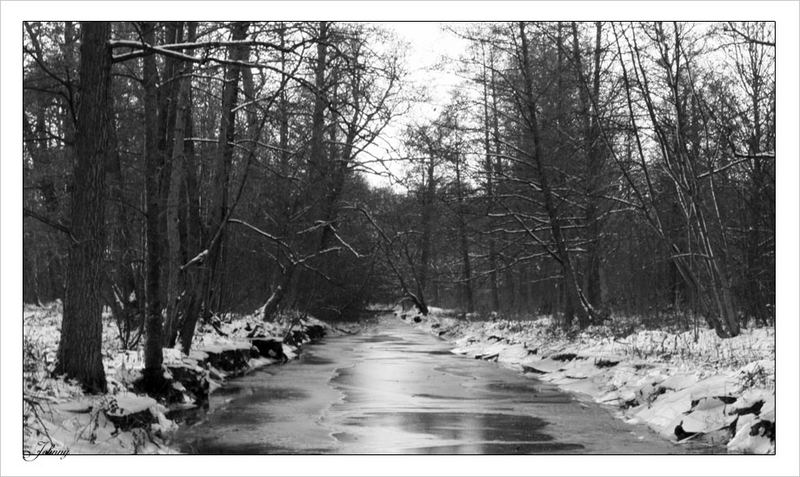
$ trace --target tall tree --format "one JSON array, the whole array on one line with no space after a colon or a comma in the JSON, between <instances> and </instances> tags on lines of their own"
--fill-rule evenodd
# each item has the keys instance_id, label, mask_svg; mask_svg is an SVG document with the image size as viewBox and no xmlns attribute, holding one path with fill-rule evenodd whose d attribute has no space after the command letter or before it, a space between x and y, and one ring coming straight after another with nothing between
<instances>
[{"instance_id":1,"label":"tall tree","mask_svg":"<svg viewBox=\"0 0 800 477\"><path fill-rule=\"evenodd\" d=\"M234 150L236 108L242 64L246 62L250 51L248 45L242 43L247 37L250 22L235 22L231 26L231 44L229 48L229 57L232 64L227 66L224 78L214 172L215 189L212 197L210 214L211 218L209 229L212 235L209 242L202 285L203 311L205 319L210 319L215 302L219 304L221 260L226 226L230 211L230 190L231 172ZM197 321L197 316L187 316L184 320L181 335L181 344L184 352L189 352Z\"/></svg>"},{"instance_id":2,"label":"tall tree","mask_svg":"<svg viewBox=\"0 0 800 477\"><path fill-rule=\"evenodd\" d=\"M586 288L586 297L591 305L596 308L601 305L600 278L601 259L600 252L601 227L600 202L604 188L602 183L604 166L599 129L600 112L596 109L600 102L600 78L601 56L602 22L595 22L595 39L592 58L590 81L584 71L577 23L572 21L573 51L580 103L580 112L583 124L583 148L586 159L585 224L587 234L587 264L585 276Z\"/></svg>"},{"instance_id":3,"label":"tall tree","mask_svg":"<svg viewBox=\"0 0 800 477\"><path fill-rule=\"evenodd\" d=\"M481 126L483 133L483 151L484 155L483 170L485 177L485 191L487 200L486 215L490 216L495 213L496 199L495 185L497 172L494 161L499 160L499 153L495 151L492 144L493 130L493 125L497 120L497 109L493 108L490 116L490 88L491 90L492 101L496 102L494 95L494 84L490 85L489 72L494 76L494 51L490 48L488 63L486 56L486 42L483 38L480 42L481 56L481 75L480 79L482 86L481 94L483 115ZM499 263L497 253L497 241L494 235L490 230L487 236L490 287L491 293L491 309L499 312L500 306L498 270Z\"/></svg>"},{"instance_id":4,"label":"tall tree","mask_svg":"<svg viewBox=\"0 0 800 477\"><path fill-rule=\"evenodd\" d=\"M145 128L144 147L146 214L146 252L145 256L146 268L145 290L146 308L145 333L145 366L143 374L145 387L154 390L162 385L163 339L163 324L161 300L162 236L161 229L161 184L163 165L163 158L158 147L159 130L158 125L158 74L155 55L146 55L143 60L144 115ZM141 26L143 39L148 44L155 44L155 33L157 25L151 22L143 22Z\"/></svg>"},{"instance_id":5,"label":"tall tree","mask_svg":"<svg viewBox=\"0 0 800 477\"><path fill-rule=\"evenodd\" d=\"M745 129L740 140L748 145L746 153L738 152L734 141L728 147L738 160L745 160L748 181L743 198L747 218L744 242L745 265L746 269L745 290L747 312L759 323L766 325L774 311L770 309L774 301L774 256L771 248L763 246L774 241L774 128L772 128L775 96L774 79L774 43L769 26L763 22L727 23L732 44L729 48L737 77L748 100L739 109Z\"/></svg>"},{"instance_id":6,"label":"tall tree","mask_svg":"<svg viewBox=\"0 0 800 477\"><path fill-rule=\"evenodd\" d=\"M310 183L320 180L324 177L325 169L325 162L324 145L325 113L327 101L326 70L327 70L328 38L329 22L321 21L318 26L317 54L314 66L314 98L311 129L311 140L308 170Z\"/></svg>"},{"instance_id":7,"label":"tall tree","mask_svg":"<svg viewBox=\"0 0 800 477\"><path fill-rule=\"evenodd\" d=\"M180 311L179 304L180 296L185 288L183 281L184 276L181 267L184 262L184 255L181 244L180 223L181 194L184 190L186 164L184 141L185 139L187 110L190 106L189 99L190 78L184 78L186 71L178 71L176 81L178 86L175 110L172 152L165 215L166 215L167 255L167 296L166 318L164 334L166 345L174 345L177 333Z\"/></svg>"},{"instance_id":8,"label":"tall tree","mask_svg":"<svg viewBox=\"0 0 800 477\"><path fill-rule=\"evenodd\" d=\"M102 340L101 298L103 256L105 245L105 165L109 148L109 90L111 66L111 54L107 44L112 26L107 22L87 22L81 24L82 38L80 50L80 89L75 141L76 148L71 207L71 229L73 240L69 253L67 273L67 284L57 366L55 372L76 379L90 392L105 392L106 384L101 352Z\"/></svg>"},{"instance_id":9,"label":"tall tree","mask_svg":"<svg viewBox=\"0 0 800 477\"><path fill-rule=\"evenodd\" d=\"M533 70L531 64L528 38L524 22L519 22L520 48L519 54L520 68L522 74L523 112L525 123L528 129L526 135L530 140L530 145L526 153L532 160L543 199L555 248L554 258L558 261L562 271L562 284L564 288L566 302L565 309L565 324L570 325L573 317L571 313L577 313L579 324L582 328L588 326L590 318L591 307L585 300L577 280L572 258L568 251L562 228L561 219L556 209L552 190L549 183L549 174L546 168L541 141L537 112L536 97L533 92Z\"/></svg>"},{"instance_id":10,"label":"tall tree","mask_svg":"<svg viewBox=\"0 0 800 477\"><path fill-rule=\"evenodd\" d=\"M475 304L473 288L472 264L470 254L469 240L467 228L467 224L465 198L465 187L463 175L464 162L460 151L454 151L452 160L455 170L455 181L457 225L461 255L463 275L463 280L464 298L466 302L466 309L467 313L473 313L475 310Z\"/></svg>"}]
</instances>

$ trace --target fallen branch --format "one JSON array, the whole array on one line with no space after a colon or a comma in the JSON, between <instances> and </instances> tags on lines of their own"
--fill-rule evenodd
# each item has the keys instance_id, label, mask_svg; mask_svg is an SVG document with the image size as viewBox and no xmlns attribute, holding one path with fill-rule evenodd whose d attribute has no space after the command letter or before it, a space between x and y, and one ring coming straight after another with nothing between
<instances>
[{"instance_id":1,"label":"fallen branch","mask_svg":"<svg viewBox=\"0 0 800 477\"><path fill-rule=\"evenodd\" d=\"M78 243L78 240L74 236L69 228L65 225L61 223L54 220L50 219L31 210L23 207L23 216L33 218L39 221L44 224L64 233L69 236L73 243Z\"/></svg>"}]
</instances>

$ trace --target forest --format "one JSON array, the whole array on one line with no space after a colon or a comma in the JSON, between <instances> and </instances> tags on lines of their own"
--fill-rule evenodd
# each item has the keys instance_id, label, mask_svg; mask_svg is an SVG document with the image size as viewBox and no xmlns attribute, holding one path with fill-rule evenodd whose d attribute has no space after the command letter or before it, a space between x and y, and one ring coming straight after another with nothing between
<instances>
[{"instance_id":1,"label":"forest","mask_svg":"<svg viewBox=\"0 0 800 477\"><path fill-rule=\"evenodd\" d=\"M257 311L265 322L290 312L327 321L356 320L369 305L407 303L426 316L430 307L456 309L463 318L553 316L560 328L581 330L622 315L652 324L678 324L682 329L713 328L720 338L734 338L745 328L775 325L775 149L776 131L775 30L771 22L559 22L451 23L443 28L469 46L460 56L442 60L461 80L432 118L409 117L428 92L410 81L416 65L390 22L25 22L23 45L23 300L27 304L64 303L55 373L75 379L89 392L106 391L101 350L103 326L113 326L122 349L144 349L146 382L158 387L165 348L190 352L199 324L217 325L223 314Z\"/></svg>"}]
</instances>

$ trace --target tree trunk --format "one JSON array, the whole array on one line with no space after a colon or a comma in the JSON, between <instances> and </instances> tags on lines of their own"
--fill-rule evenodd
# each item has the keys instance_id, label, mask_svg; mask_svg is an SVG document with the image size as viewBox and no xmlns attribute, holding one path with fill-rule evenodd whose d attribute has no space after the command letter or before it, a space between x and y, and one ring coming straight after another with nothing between
<instances>
[{"instance_id":1,"label":"tree trunk","mask_svg":"<svg viewBox=\"0 0 800 477\"><path fill-rule=\"evenodd\" d=\"M184 145L185 131L185 118L188 100L189 78L176 80L179 82L174 131L174 143L172 147L172 157L166 208L166 227L168 247L168 255L167 310L165 328L165 344L169 347L174 346L177 335L179 319L179 298L184 288L182 283L183 273L180 268L183 262L183 256L181 252L181 245L179 215L181 202L180 195L184 183L185 163Z\"/></svg>"},{"instance_id":2,"label":"tree trunk","mask_svg":"<svg viewBox=\"0 0 800 477\"><path fill-rule=\"evenodd\" d=\"M228 193L231 163L233 158L233 144L235 128L235 110L240 72L240 66L231 65L226 68L222 97L221 115L214 178L215 189L210 206L211 223L209 228L210 234L215 234L208 245L208 255L203 263L205 267L202 279L201 301L205 320L211 317L212 303L219 298L219 273L224 238L225 218L228 212ZM197 315L187 315L182 326L181 337L182 349L184 353L189 353L197 320ZM249 22L235 22L231 28L231 41L236 42L246 40ZM249 54L249 47L240 45L233 45L229 47L230 61L245 62Z\"/></svg>"},{"instance_id":3,"label":"tree trunk","mask_svg":"<svg viewBox=\"0 0 800 477\"><path fill-rule=\"evenodd\" d=\"M202 251L206 233L201 218L201 205L198 182L198 165L194 150L194 141L185 141L184 148L184 162L183 160L186 193L184 199L186 222L183 228L185 237L185 253L184 260L195 256ZM202 303L202 271L197 267L190 267L185 270L185 290L186 296L182 303L181 319L174 325L176 332L179 327L180 337L193 335L188 330L193 330L197 321ZM193 136L192 92L191 80L187 78L186 105L184 109L184 134L188 137ZM188 22L187 29L187 42L193 42L196 37L196 22ZM186 63L186 73L190 79L192 64ZM170 346L174 346L174 342L169 342ZM182 339L182 346L187 342ZM187 343L192 343L190 338Z\"/></svg>"},{"instance_id":4,"label":"tree trunk","mask_svg":"<svg viewBox=\"0 0 800 477\"><path fill-rule=\"evenodd\" d=\"M159 389L163 381L162 370L163 322L160 295L161 291L162 237L160 225L161 201L161 187L160 183L163 157L158 148L158 74L154 55L148 55L143 58L143 83L145 95L144 106L145 134L145 183L146 205L146 250L145 254L146 268L145 291L146 297L145 352L145 366L143 374L145 390L153 391ZM147 22L142 22L143 40L150 44L154 44L155 36L155 24Z\"/></svg>"},{"instance_id":5,"label":"tree trunk","mask_svg":"<svg viewBox=\"0 0 800 477\"><path fill-rule=\"evenodd\" d=\"M75 240L70 247L62 329L55 372L77 380L90 392L106 392L106 382L101 353L102 341L102 327L100 294L105 243L104 201L105 197L105 163L108 150L110 115L109 110L109 96L111 56L107 43L110 36L110 22L88 22L82 24L82 36L80 68L80 100L76 138L76 153L72 194L71 230Z\"/></svg>"},{"instance_id":6,"label":"tree trunk","mask_svg":"<svg viewBox=\"0 0 800 477\"><path fill-rule=\"evenodd\" d=\"M600 232L599 203L603 164L599 143L599 112L594 108L599 102L600 74L600 56L602 23L596 21L591 90L583 71L583 65L576 23L572 21L573 51L578 83L578 89L584 132L584 152L586 156L586 179L587 187L585 193L586 203L584 220L587 232L587 260L585 277L588 302L594 307L599 307L601 303L600 276Z\"/></svg>"},{"instance_id":7,"label":"tree trunk","mask_svg":"<svg viewBox=\"0 0 800 477\"><path fill-rule=\"evenodd\" d=\"M425 189L423 195L422 225L421 252L419 279L420 286L426 294L429 289L430 268L432 245L432 224L433 210L436 194L435 171L435 158L431 150L429 160L426 170L425 183Z\"/></svg>"},{"instance_id":8,"label":"tree trunk","mask_svg":"<svg viewBox=\"0 0 800 477\"><path fill-rule=\"evenodd\" d=\"M475 309L472 281L472 270L469 252L469 246L466 223L461 168L461 161L460 154L456 152L455 162L457 203L458 207L458 225L459 241L461 250L464 280L464 291L467 308L467 313L473 313Z\"/></svg>"},{"instance_id":9,"label":"tree trunk","mask_svg":"<svg viewBox=\"0 0 800 477\"><path fill-rule=\"evenodd\" d=\"M284 271L281 282L276 286L265 304L262 313L262 319L265 321L270 321L274 320L280 305L285 296L295 274L295 267L291 265Z\"/></svg>"},{"instance_id":10,"label":"tree trunk","mask_svg":"<svg viewBox=\"0 0 800 477\"><path fill-rule=\"evenodd\" d=\"M289 233L289 225L292 212L292 189L289 185L287 177L292 173L291 169L289 147L289 99L286 86L279 91L278 108L278 143L279 147L277 168L278 172L274 184L274 197L273 202L275 211L272 215L276 222L276 228L278 236L286 237ZM270 274L270 284L272 289L266 303L262 316L265 321L273 320L292 283L294 272L288 273L291 269L289 264L281 273L280 257L282 253L280 244L275 244L274 255L276 263ZM280 71L284 74L288 73L286 52L282 50L286 45L286 25L280 21L278 34L280 38Z\"/></svg>"},{"instance_id":11,"label":"tree trunk","mask_svg":"<svg viewBox=\"0 0 800 477\"><path fill-rule=\"evenodd\" d=\"M483 112L484 148L485 158L484 169L486 176L486 193L488 201L487 208L487 215L491 214L494 210L496 199L494 193L494 169L490 139L490 131L491 127L489 116L489 87L487 73L487 68L485 55L485 51L482 47L482 72L483 94ZM500 303L499 297L498 276L497 270L498 264L496 249L496 241L494 235L490 232L488 239L488 254L490 271L489 274L491 293L491 309L494 311L499 311ZM490 68L494 69L494 64L492 60Z\"/></svg>"},{"instance_id":12,"label":"tree trunk","mask_svg":"<svg viewBox=\"0 0 800 477\"><path fill-rule=\"evenodd\" d=\"M324 221L327 214L328 205L325 200L331 189L333 170L330 166L330 149L325 149L325 134L326 130L325 115L329 100L328 88L329 82L325 80L328 63L329 22L318 22L316 58L314 62L314 100L311 118L310 147L307 159L306 181L304 193L304 201L308 206L306 215L308 219L307 226L317 225L317 221ZM297 271L290 286L291 290L286 290L295 302L299 300L307 305L313 297L314 292L318 289L319 277L308 270L302 269ZM308 255L321 250L328 234L327 227L321 227L318 233L310 233L301 239L300 249Z\"/></svg>"},{"instance_id":13,"label":"tree trunk","mask_svg":"<svg viewBox=\"0 0 800 477\"><path fill-rule=\"evenodd\" d=\"M765 161L758 156L762 151L761 144L763 139L762 134L761 102L763 85L758 63L756 46L750 46L748 50L750 63L748 69L752 76L748 79L751 86L750 100L753 111L753 132L748 145L748 152L753 158L751 162L751 175L748 193L747 207L748 213L746 245L745 249L746 263L746 277L748 284L747 307L755 322L764 326L768 325L769 310L766 306L771 302L764 290L763 282L758 275L768 268L764 266L763 259L762 235L761 231L765 216L764 209L766 204L764 199L766 186L769 182ZM774 229L774 227L763 227L767 230Z\"/></svg>"},{"instance_id":14,"label":"tree trunk","mask_svg":"<svg viewBox=\"0 0 800 477\"><path fill-rule=\"evenodd\" d=\"M504 189L501 182L504 173L503 168L502 156L503 150L500 136L499 119L500 113L498 109L497 99L498 93L497 94L496 76L494 62L494 54L492 51L490 55L491 72L490 77L492 105L492 139L495 153L493 174L496 179L494 185L494 195L501 195ZM499 291L497 293L498 313L500 310ZM493 282L499 282L498 278L493 278ZM509 273L505 276L511 276ZM499 289L499 283L496 286Z\"/></svg>"},{"instance_id":15,"label":"tree trunk","mask_svg":"<svg viewBox=\"0 0 800 477\"><path fill-rule=\"evenodd\" d=\"M539 185L544 199L545 207L549 220L551 233L562 270L563 277L562 282L564 289L566 302L565 307L565 325L569 326L572 320L571 311L577 312L580 327L584 328L590 324L590 311L582 299L582 295L566 245L561 228L560 219L556 210L548 180L548 175L545 168L537 120L536 105L532 89L532 80L531 69L528 54L528 42L523 21L519 25L521 44L521 68L523 73L524 89L524 95L527 108L526 114L533 146L532 156L539 180Z\"/></svg>"},{"instance_id":16,"label":"tree trunk","mask_svg":"<svg viewBox=\"0 0 800 477\"><path fill-rule=\"evenodd\" d=\"M64 119L64 138L65 148L69 153L73 153L75 149L76 120L74 108L77 106L73 98L67 95L63 99L64 109L67 113ZM64 57L64 64L67 80L70 84L74 84L75 80L72 76L72 72L75 64L73 43L75 36L73 23L67 20L64 24L64 44L62 49L62 53Z\"/></svg>"},{"instance_id":17,"label":"tree trunk","mask_svg":"<svg viewBox=\"0 0 800 477\"><path fill-rule=\"evenodd\" d=\"M319 22L319 35L317 43L317 57L314 71L315 79L314 86L316 90L315 94L314 107L312 115L312 122L311 141L308 172L310 185L320 178L323 173L324 153L323 148L324 126L324 115L326 106L325 83L325 73L327 65L327 56L328 22Z\"/></svg>"},{"instance_id":18,"label":"tree trunk","mask_svg":"<svg viewBox=\"0 0 800 477\"><path fill-rule=\"evenodd\" d=\"M280 170L281 173L288 173L287 167L289 160L288 142L289 136L289 120L287 87L283 87L280 92L279 107L279 131L280 163L282 167ZM280 28L280 44L281 48L285 48L286 34L285 26L281 21ZM281 61L280 64L281 72L285 74L287 70L286 53L282 50L280 54Z\"/></svg>"}]
</instances>

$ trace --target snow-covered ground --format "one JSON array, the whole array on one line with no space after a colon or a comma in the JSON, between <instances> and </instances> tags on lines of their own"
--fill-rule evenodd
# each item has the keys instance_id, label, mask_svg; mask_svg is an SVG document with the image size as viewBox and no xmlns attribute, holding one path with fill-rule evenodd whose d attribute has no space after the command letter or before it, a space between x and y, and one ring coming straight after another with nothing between
<instances>
[{"instance_id":1,"label":"snow-covered ground","mask_svg":"<svg viewBox=\"0 0 800 477\"><path fill-rule=\"evenodd\" d=\"M432 308L428 317L396 310L400 317L454 343L452 352L496 361L606 405L615 406L619 417L633 423L646 424L667 439L678 442L694 441L716 446L725 445L730 453L775 453L775 328L749 328L733 339L721 339L710 329L682 332L637 328L635 319L616 318L602 326L593 326L579 333L568 335L555 325L551 316L521 322L494 318L488 321L469 321L448 310Z\"/></svg>"},{"instance_id":2,"label":"snow-covered ground","mask_svg":"<svg viewBox=\"0 0 800 477\"><path fill-rule=\"evenodd\" d=\"M167 418L168 407L190 407L195 405L195 395L175 376L171 383L180 401L167 403L134 392L134 385L144 366L142 345L133 350L121 350L116 324L108 315L104 315L102 353L108 388L105 395L86 395L76 383L53 375L59 339L62 310L59 302L43 306L24 306L23 408L24 453L34 456L41 452L98 453L172 453L165 441L168 434L176 429L176 423ZM204 394L216 390L232 372L238 373L296 357L302 344L310 340L308 330L314 327L335 334L337 330L312 317L284 316L272 323L263 323L257 310L253 315L222 316L215 328L205 323L198 327L190 356L184 356L179 349L163 348L165 372L168 378L173 378L172 373L185 370L204 386ZM262 354L253 345L253 336L267 342L274 340L284 354L277 350L274 356ZM219 363L210 357L234 357L234 363ZM223 364L230 364L225 371Z\"/></svg>"},{"instance_id":3,"label":"snow-covered ground","mask_svg":"<svg viewBox=\"0 0 800 477\"><path fill-rule=\"evenodd\" d=\"M619 418L649 426L666 438L678 442L693 441L726 446L731 453L775 453L775 335L773 327L745 329L739 337L722 340L708 328L685 332L645 329L636 326L637 320L617 318L602 326L593 326L580 333L568 335L558 328L549 316L523 322L506 320L468 321L447 310L433 308L426 318L409 312L405 319L453 343L453 352L493 360L603 404L616 407ZM77 384L51 375L55 362L60 330L61 308L59 303L24 309L24 451L35 454L41 451L80 453L172 453L164 440L176 427L164 403L132 391L144 365L142 349L121 350L115 324L106 316L103 334L103 360L109 388L106 395L86 396ZM251 315L222 317L216 327L200 325L189 358L176 349L164 349L165 366L201 374L210 392L222 385L230 372L239 372L284 360L284 356L270 356L255 352L251 338L257 336L278 341L290 335L291 317L272 323L263 323L257 311ZM292 359L309 336L302 331L320 325L330 334L338 331L310 317L294 323L292 330L301 332L294 338L278 344L286 358ZM232 353L239 360L232 371L209 357ZM176 378L175 389L187 407L194 404L192 394Z\"/></svg>"}]
</instances>

